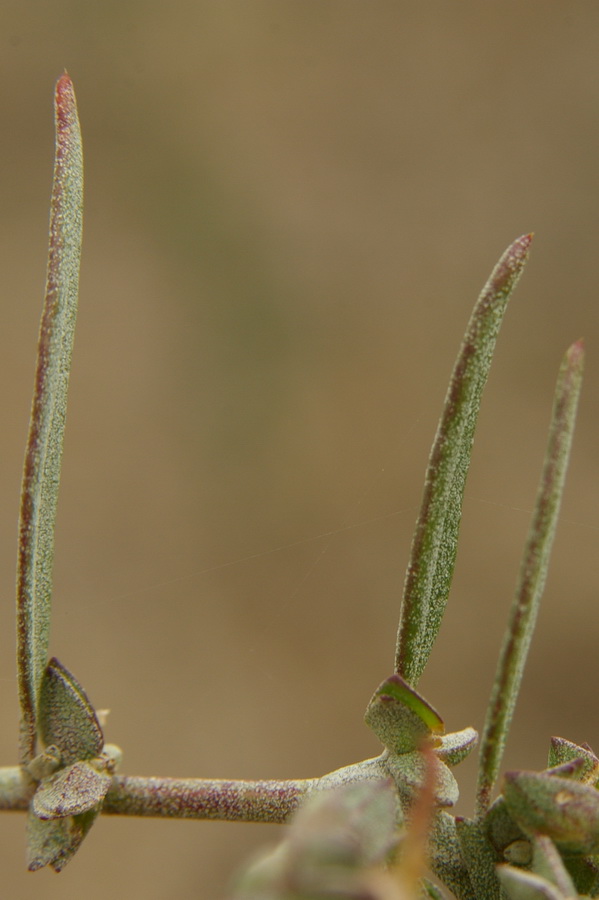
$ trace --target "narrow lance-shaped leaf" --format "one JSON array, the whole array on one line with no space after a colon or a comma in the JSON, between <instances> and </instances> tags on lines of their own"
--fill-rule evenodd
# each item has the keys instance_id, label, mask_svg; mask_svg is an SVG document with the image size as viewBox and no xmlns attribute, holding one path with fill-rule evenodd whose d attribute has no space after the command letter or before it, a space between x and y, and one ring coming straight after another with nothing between
<instances>
[{"instance_id":1,"label":"narrow lance-shaped leaf","mask_svg":"<svg viewBox=\"0 0 599 900\"><path fill-rule=\"evenodd\" d=\"M54 532L65 422L68 382L76 316L82 229L83 178L81 138L72 82L66 73L57 81L55 98L56 150L51 206L49 249L46 292L39 337L37 365L29 433L24 466L19 528L17 588L17 643L19 695L21 710L21 762L26 763L32 759L36 745L36 717L41 680L47 663L54 545Z\"/></svg>"},{"instance_id":2,"label":"narrow lance-shaped leaf","mask_svg":"<svg viewBox=\"0 0 599 900\"><path fill-rule=\"evenodd\" d=\"M582 341L578 341L569 348L561 365L556 388L548 443L539 487L507 630L501 652L490 700L481 744L477 796L479 814L484 814L489 805L491 793L496 780L510 725L536 620L540 600L544 586L556 527L569 457L582 378L584 354Z\"/></svg>"},{"instance_id":3,"label":"narrow lance-shaped leaf","mask_svg":"<svg viewBox=\"0 0 599 900\"><path fill-rule=\"evenodd\" d=\"M497 336L508 301L525 264L532 236L528 234L519 238L508 247L493 271L475 306L455 365L428 465L421 509L415 532L406 576L396 649L396 672L411 684L415 684L425 668L444 613L455 563L465 481L469 466L474 433L482 392L487 379Z\"/></svg>"}]
</instances>

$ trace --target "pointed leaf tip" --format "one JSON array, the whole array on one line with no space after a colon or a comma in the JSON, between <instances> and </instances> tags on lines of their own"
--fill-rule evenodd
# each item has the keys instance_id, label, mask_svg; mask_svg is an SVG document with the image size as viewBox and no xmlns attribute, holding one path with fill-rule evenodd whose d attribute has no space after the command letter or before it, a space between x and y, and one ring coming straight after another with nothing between
<instances>
[{"instance_id":1,"label":"pointed leaf tip","mask_svg":"<svg viewBox=\"0 0 599 900\"><path fill-rule=\"evenodd\" d=\"M585 346L583 337L572 343L567 352L567 356L570 361L575 362L584 358Z\"/></svg>"},{"instance_id":2,"label":"pointed leaf tip","mask_svg":"<svg viewBox=\"0 0 599 900\"><path fill-rule=\"evenodd\" d=\"M69 75L65 72L57 81L55 91L55 106L57 129L58 137L76 128L78 129L78 123L76 101L73 83Z\"/></svg>"},{"instance_id":3,"label":"pointed leaf tip","mask_svg":"<svg viewBox=\"0 0 599 900\"><path fill-rule=\"evenodd\" d=\"M499 262L493 274L492 279L495 283L494 286L496 290L504 289L509 286L511 281L515 275L519 274L527 260L533 236L533 232L521 236L514 241L508 248Z\"/></svg>"}]
</instances>

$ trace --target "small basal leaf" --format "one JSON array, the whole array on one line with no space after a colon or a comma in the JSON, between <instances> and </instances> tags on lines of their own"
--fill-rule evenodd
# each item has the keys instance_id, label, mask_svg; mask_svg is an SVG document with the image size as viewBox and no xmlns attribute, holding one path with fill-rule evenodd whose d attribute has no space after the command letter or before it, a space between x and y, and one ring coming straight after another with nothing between
<instances>
[{"instance_id":1,"label":"small basal leaf","mask_svg":"<svg viewBox=\"0 0 599 900\"><path fill-rule=\"evenodd\" d=\"M54 745L48 745L45 750L36 756L26 767L27 772L38 782L52 774L61 766L62 760L62 755L58 747Z\"/></svg>"},{"instance_id":2,"label":"small basal leaf","mask_svg":"<svg viewBox=\"0 0 599 900\"><path fill-rule=\"evenodd\" d=\"M463 496L481 397L487 378L498 333L509 298L519 278L527 258L532 235L525 235L516 240L505 252L494 269L475 306L455 365L428 465L421 508L414 535L405 582L397 641L395 671L412 684L416 684L426 665L444 613L455 565Z\"/></svg>"},{"instance_id":3,"label":"small basal leaf","mask_svg":"<svg viewBox=\"0 0 599 900\"><path fill-rule=\"evenodd\" d=\"M46 746L55 745L60 749L62 764L65 765L99 756L104 743L102 730L97 719L94 709L80 684L57 659L53 658L48 664L43 678L40 696L39 721L40 736Z\"/></svg>"},{"instance_id":4,"label":"small basal leaf","mask_svg":"<svg viewBox=\"0 0 599 900\"><path fill-rule=\"evenodd\" d=\"M36 871L45 866L53 863L68 851L72 839L70 823L67 819L61 819L49 821L42 821L30 809L28 813L26 833L27 837L27 862L29 871Z\"/></svg>"},{"instance_id":5,"label":"small basal leaf","mask_svg":"<svg viewBox=\"0 0 599 900\"><path fill-rule=\"evenodd\" d=\"M37 731L36 720L41 682L48 655L54 545L54 532L61 465L69 376L77 307L79 268L82 233L83 176L81 136L72 82L66 73L57 81L55 99L56 151L51 206L49 252L46 291L39 337L36 373L28 439L25 456L19 526L17 581L17 653L19 696L21 711L21 762L26 765L35 756Z\"/></svg>"},{"instance_id":6,"label":"small basal leaf","mask_svg":"<svg viewBox=\"0 0 599 900\"><path fill-rule=\"evenodd\" d=\"M458 732L446 734L440 736L440 744L433 748L435 755L448 766L455 766L468 756L472 749L476 746L478 739L478 734L475 729L468 727Z\"/></svg>"},{"instance_id":7,"label":"small basal leaf","mask_svg":"<svg viewBox=\"0 0 599 900\"><path fill-rule=\"evenodd\" d=\"M365 721L374 731L387 749L396 754L409 752L419 747L425 737L431 734L441 734L444 729L443 722L438 713L411 687L398 675L393 675L379 686L368 705L365 716Z\"/></svg>"},{"instance_id":8,"label":"small basal leaf","mask_svg":"<svg viewBox=\"0 0 599 900\"><path fill-rule=\"evenodd\" d=\"M77 815L88 811L102 802L111 784L112 778L108 775L99 771L87 762L77 762L42 780L33 797L32 806L33 812L41 819L53 819L71 815Z\"/></svg>"},{"instance_id":9,"label":"small basal leaf","mask_svg":"<svg viewBox=\"0 0 599 900\"><path fill-rule=\"evenodd\" d=\"M47 865L51 866L56 872L60 872L73 857L98 816L99 806L89 811L80 815L48 820L39 819L31 810L28 815L27 829L28 867L30 871L35 871Z\"/></svg>"}]
</instances>

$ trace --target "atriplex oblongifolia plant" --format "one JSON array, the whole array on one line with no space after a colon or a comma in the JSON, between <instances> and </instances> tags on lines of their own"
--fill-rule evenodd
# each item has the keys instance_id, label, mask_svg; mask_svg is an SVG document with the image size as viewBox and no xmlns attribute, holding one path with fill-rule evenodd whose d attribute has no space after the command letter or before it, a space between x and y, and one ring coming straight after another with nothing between
<instances>
[{"instance_id":1,"label":"atriplex oblongifolia plant","mask_svg":"<svg viewBox=\"0 0 599 900\"><path fill-rule=\"evenodd\" d=\"M464 490L479 405L504 311L527 259L531 234L516 239L503 254L476 304L453 373L430 459L405 583L393 674L377 688L366 710L366 721L384 744L379 756L309 780L245 782L124 776L116 773L120 749L105 743L100 720L81 685L57 659L48 657L54 535L70 363L76 315L82 224L82 147L72 82L65 73L56 87L56 157L52 197L47 288L41 325L31 421L25 459L19 531L17 589L17 655L21 717L19 766L0 768L0 809L27 811L28 866L32 871L49 864L57 872L67 865L100 812L109 814L284 822L303 806L278 852L254 865L239 883L238 898L286 898L315 896L366 897L444 896L424 875L425 846L430 871L460 899L599 896L599 760L588 747L553 738L546 772L508 772L501 794L491 803L545 579L565 477L582 374L583 342L571 345L560 368L541 482L481 742L477 807L472 819L455 818L448 811L459 795L451 770L478 742L473 728L445 735L442 717L415 691L441 623L453 574ZM373 866L389 867L373 877Z\"/></svg>"}]
</instances>

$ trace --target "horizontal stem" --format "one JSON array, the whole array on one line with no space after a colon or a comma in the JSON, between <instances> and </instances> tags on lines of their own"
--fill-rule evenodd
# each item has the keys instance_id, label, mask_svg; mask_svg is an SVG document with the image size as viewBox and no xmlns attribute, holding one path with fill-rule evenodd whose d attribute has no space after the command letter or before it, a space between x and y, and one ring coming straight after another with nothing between
<instances>
[{"instance_id":1,"label":"horizontal stem","mask_svg":"<svg viewBox=\"0 0 599 900\"><path fill-rule=\"evenodd\" d=\"M185 818L254 822L282 823L296 810L305 794L315 785L318 779L279 781L251 781L186 779L116 775L104 801L102 813L141 816Z\"/></svg>"},{"instance_id":2,"label":"horizontal stem","mask_svg":"<svg viewBox=\"0 0 599 900\"><path fill-rule=\"evenodd\" d=\"M315 790L323 790L352 781L389 779L391 774L387 766L387 754L344 767L319 778L288 780L251 781L114 775L102 808L103 814L154 817L185 818L253 822L283 823L294 813L306 795ZM22 767L0 767L0 811L27 811L36 785Z\"/></svg>"},{"instance_id":3,"label":"horizontal stem","mask_svg":"<svg viewBox=\"0 0 599 900\"><path fill-rule=\"evenodd\" d=\"M189 779L116 775L103 803L103 814L225 820L234 821L282 823L296 810L305 794L317 784L319 779L275 781L253 781ZM21 767L0 767L0 811L27 811L35 785L24 775Z\"/></svg>"}]
</instances>

